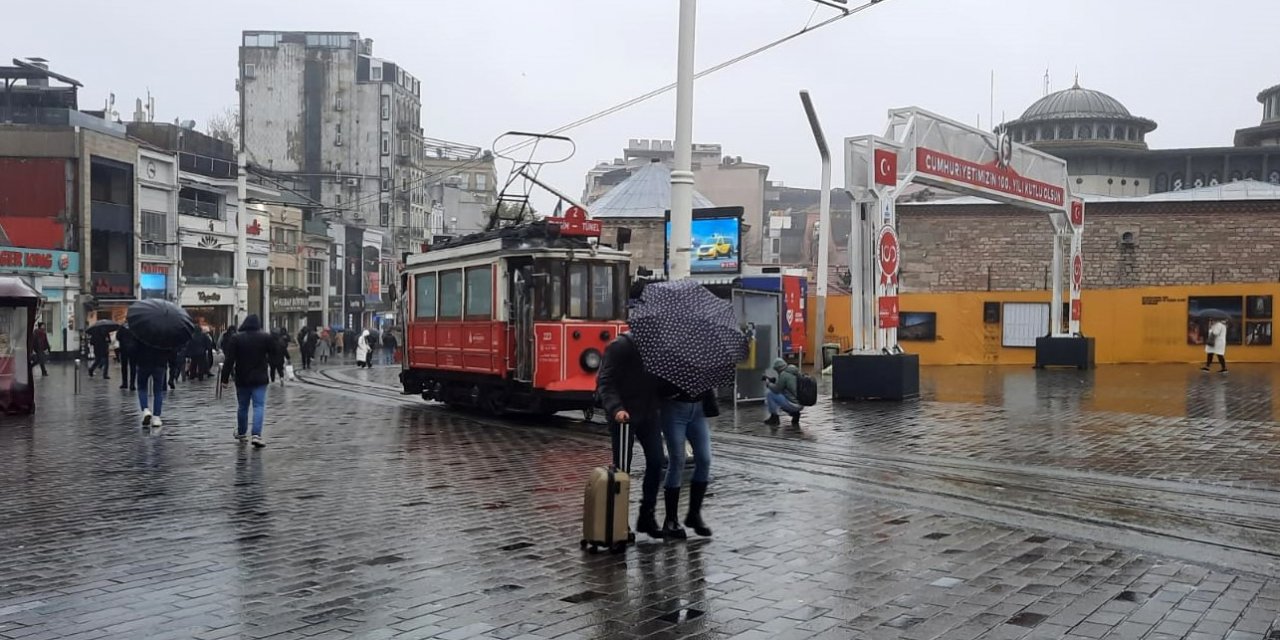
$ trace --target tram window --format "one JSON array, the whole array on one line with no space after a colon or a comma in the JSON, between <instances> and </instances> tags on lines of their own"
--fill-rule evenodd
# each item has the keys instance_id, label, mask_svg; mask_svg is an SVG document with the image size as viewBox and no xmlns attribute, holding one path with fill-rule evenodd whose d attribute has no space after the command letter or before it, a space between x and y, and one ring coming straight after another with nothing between
<instances>
[{"instance_id":1,"label":"tram window","mask_svg":"<svg viewBox=\"0 0 1280 640\"><path fill-rule=\"evenodd\" d=\"M606 320L613 319L616 313L616 295L617 291L615 287L616 280L613 273L613 266L606 264L591 265L590 310L590 317L594 320Z\"/></svg>"},{"instance_id":2,"label":"tram window","mask_svg":"<svg viewBox=\"0 0 1280 640\"><path fill-rule=\"evenodd\" d=\"M466 318L471 319L490 319L492 310L492 285L491 266L486 265L481 267L474 267L466 269Z\"/></svg>"},{"instance_id":3,"label":"tram window","mask_svg":"<svg viewBox=\"0 0 1280 640\"><path fill-rule=\"evenodd\" d=\"M463 309L463 285L462 272L459 270L443 271L439 275L439 302L438 311L440 319L461 319Z\"/></svg>"},{"instance_id":4,"label":"tram window","mask_svg":"<svg viewBox=\"0 0 1280 640\"><path fill-rule=\"evenodd\" d=\"M421 320L430 320L435 318L437 305L437 284L436 273L418 275L415 279L415 318Z\"/></svg>"},{"instance_id":5,"label":"tram window","mask_svg":"<svg viewBox=\"0 0 1280 640\"><path fill-rule=\"evenodd\" d=\"M563 309L563 282L564 262L557 260L540 260L535 263L535 276L543 278L536 291L536 316L538 320L558 320L562 317Z\"/></svg>"},{"instance_id":6,"label":"tram window","mask_svg":"<svg viewBox=\"0 0 1280 640\"><path fill-rule=\"evenodd\" d=\"M569 265L568 300L568 311L567 316L571 318L589 318L589 266L584 263L573 263Z\"/></svg>"}]
</instances>

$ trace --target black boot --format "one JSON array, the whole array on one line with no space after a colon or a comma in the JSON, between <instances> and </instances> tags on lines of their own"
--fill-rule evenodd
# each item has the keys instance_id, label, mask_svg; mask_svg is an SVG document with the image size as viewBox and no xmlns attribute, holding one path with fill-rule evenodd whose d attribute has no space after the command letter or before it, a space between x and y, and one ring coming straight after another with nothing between
<instances>
[{"instance_id":1,"label":"black boot","mask_svg":"<svg viewBox=\"0 0 1280 640\"><path fill-rule=\"evenodd\" d=\"M780 423L780 417L776 414L771 414L764 422L765 425L772 426L778 426Z\"/></svg>"},{"instance_id":2,"label":"black boot","mask_svg":"<svg viewBox=\"0 0 1280 640\"><path fill-rule=\"evenodd\" d=\"M657 522L655 514L656 508L656 499L652 501L642 501L640 506L635 528L637 532L643 533L654 539L659 539L663 538L663 534L662 529Z\"/></svg>"},{"instance_id":3,"label":"black boot","mask_svg":"<svg viewBox=\"0 0 1280 640\"><path fill-rule=\"evenodd\" d=\"M667 488L664 495L665 503L665 518L662 530L663 537L667 539L672 539L683 540L687 538L687 533L680 525L678 515L679 498L680 488Z\"/></svg>"},{"instance_id":4,"label":"black boot","mask_svg":"<svg viewBox=\"0 0 1280 640\"><path fill-rule=\"evenodd\" d=\"M693 482L690 486L689 511L684 522L685 526L692 528L697 535L704 537L711 537L712 531L705 523L701 517L701 509L708 486L707 482Z\"/></svg>"},{"instance_id":5,"label":"black boot","mask_svg":"<svg viewBox=\"0 0 1280 640\"><path fill-rule=\"evenodd\" d=\"M791 417L791 426L794 428L799 428L800 424L800 419L801 415L800 412L790 413Z\"/></svg>"}]
</instances>

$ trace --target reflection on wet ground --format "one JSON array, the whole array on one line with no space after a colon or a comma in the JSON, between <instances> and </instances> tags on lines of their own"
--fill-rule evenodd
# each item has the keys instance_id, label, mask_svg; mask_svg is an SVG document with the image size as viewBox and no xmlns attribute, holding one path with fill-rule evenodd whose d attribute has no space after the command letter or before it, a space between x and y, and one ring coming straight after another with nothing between
<instances>
[{"instance_id":1,"label":"reflection on wet ground","mask_svg":"<svg viewBox=\"0 0 1280 640\"><path fill-rule=\"evenodd\" d=\"M927 399L916 403L815 406L798 432L759 425L759 407L744 407L717 423L715 482L707 508L716 537L681 544L643 541L624 555L588 555L578 550L582 482L589 468L609 459L598 430L563 423L509 422L447 412L366 383L391 384L395 369L338 370L339 391L303 384L271 387L266 450L247 450L231 441L233 403L196 384L185 386L168 402L162 433L139 429L130 395L96 381L74 397L61 370L42 390L39 421L6 418L0 429L0 550L0 638L488 638L532 640L555 638L1078 638L1091 637L1264 639L1280 609L1280 569L1268 560L1277 524L1274 471L1275 422L1214 396L1257 397L1273 384L1274 371L1242 367L1227 378L1186 376L1171 368L1091 373L968 369L926 370ZM1144 409L1177 398L1182 412Z\"/></svg>"}]
</instances>

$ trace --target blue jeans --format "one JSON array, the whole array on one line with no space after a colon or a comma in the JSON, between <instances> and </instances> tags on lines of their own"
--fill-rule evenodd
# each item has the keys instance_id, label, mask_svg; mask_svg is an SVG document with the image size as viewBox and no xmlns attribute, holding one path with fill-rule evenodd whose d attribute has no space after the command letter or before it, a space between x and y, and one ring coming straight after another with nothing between
<instances>
[{"instance_id":1,"label":"blue jeans","mask_svg":"<svg viewBox=\"0 0 1280 640\"><path fill-rule=\"evenodd\" d=\"M266 396L268 385L259 385L255 386L236 386L238 404L237 419L237 435L245 435L248 430L248 418L249 408L252 400L254 413L252 435L260 436L262 431L264 418Z\"/></svg>"},{"instance_id":2,"label":"blue jeans","mask_svg":"<svg viewBox=\"0 0 1280 640\"><path fill-rule=\"evenodd\" d=\"M669 489L679 489L682 483L682 475L686 457L684 444L687 440L694 453L695 467L692 482L705 483L709 481L711 460L710 434L701 402L680 402L667 400L663 405L662 411L663 434L666 442L669 461L666 477L665 487Z\"/></svg>"},{"instance_id":3,"label":"blue jeans","mask_svg":"<svg viewBox=\"0 0 1280 640\"><path fill-rule=\"evenodd\" d=\"M167 386L167 370L166 366L150 367L138 366L137 370L137 392L140 409L144 410L148 409L148 382L151 382L154 399L154 407L153 414L158 417L162 415L162 406Z\"/></svg>"},{"instance_id":4,"label":"blue jeans","mask_svg":"<svg viewBox=\"0 0 1280 640\"><path fill-rule=\"evenodd\" d=\"M803 408L790 402L783 393L769 391L766 394L765 400L770 415L776 416L780 410L790 414L799 414Z\"/></svg>"}]
</instances>

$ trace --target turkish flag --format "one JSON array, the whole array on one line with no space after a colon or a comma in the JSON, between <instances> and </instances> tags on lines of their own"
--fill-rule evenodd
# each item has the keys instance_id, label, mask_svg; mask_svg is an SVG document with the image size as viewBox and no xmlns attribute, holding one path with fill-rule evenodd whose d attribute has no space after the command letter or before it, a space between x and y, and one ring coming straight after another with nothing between
<instances>
[{"instance_id":1,"label":"turkish flag","mask_svg":"<svg viewBox=\"0 0 1280 640\"><path fill-rule=\"evenodd\" d=\"M876 148L873 153L874 171L874 182L879 185L892 186L896 186L897 157L895 152L891 150Z\"/></svg>"}]
</instances>

